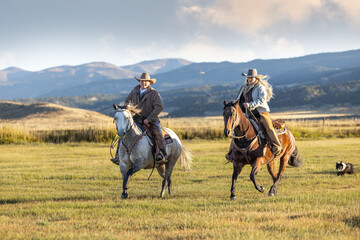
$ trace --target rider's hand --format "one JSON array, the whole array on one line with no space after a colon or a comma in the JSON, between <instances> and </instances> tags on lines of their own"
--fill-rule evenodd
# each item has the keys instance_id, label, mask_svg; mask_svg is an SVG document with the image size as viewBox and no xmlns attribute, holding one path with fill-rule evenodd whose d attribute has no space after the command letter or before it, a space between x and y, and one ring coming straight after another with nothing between
<instances>
[{"instance_id":1,"label":"rider's hand","mask_svg":"<svg viewBox=\"0 0 360 240\"><path fill-rule=\"evenodd\" d=\"M243 104L244 108L249 108L250 104L249 106L249 103L245 103Z\"/></svg>"},{"instance_id":2,"label":"rider's hand","mask_svg":"<svg viewBox=\"0 0 360 240\"><path fill-rule=\"evenodd\" d=\"M146 119L145 118L144 123L146 127L150 127L149 121Z\"/></svg>"}]
</instances>

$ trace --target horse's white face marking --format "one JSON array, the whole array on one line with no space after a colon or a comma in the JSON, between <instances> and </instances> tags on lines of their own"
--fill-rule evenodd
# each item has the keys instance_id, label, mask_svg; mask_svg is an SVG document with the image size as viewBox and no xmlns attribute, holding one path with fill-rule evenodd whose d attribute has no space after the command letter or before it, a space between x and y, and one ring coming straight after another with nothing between
<instances>
[{"instance_id":1,"label":"horse's white face marking","mask_svg":"<svg viewBox=\"0 0 360 240\"><path fill-rule=\"evenodd\" d=\"M117 112L116 111L115 117L116 125L118 134L120 138L124 138L126 134L126 133L129 129L130 121L130 112L126 110L122 110Z\"/></svg>"}]
</instances>

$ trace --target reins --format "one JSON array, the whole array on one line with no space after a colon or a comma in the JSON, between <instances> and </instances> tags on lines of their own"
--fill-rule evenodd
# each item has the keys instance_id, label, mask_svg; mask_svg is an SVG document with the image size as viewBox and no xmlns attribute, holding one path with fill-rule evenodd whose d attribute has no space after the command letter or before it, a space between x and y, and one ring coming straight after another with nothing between
<instances>
[{"instance_id":1,"label":"reins","mask_svg":"<svg viewBox=\"0 0 360 240\"><path fill-rule=\"evenodd\" d=\"M242 131L242 134L244 134L240 136L236 136L235 133L234 128L235 130L236 126L240 125L239 119L241 118L238 117L238 113L237 112L235 118L236 118L232 125L232 127L231 131L233 134L228 136L234 139L239 139L244 138L247 134L248 130L249 131L251 123L249 121L248 124L248 128L244 131ZM235 128L234 126L235 124Z\"/></svg>"},{"instance_id":2,"label":"reins","mask_svg":"<svg viewBox=\"0 0 360 240\"><path fill-rule=\"evenodd\" d=\"M257 135L253 138L248 146L244 148L240 148L235 142L236 139L240 139L245 137L247 134L250 128L251 123L248 120L248 126L246 130L241 133L244 135L240 136L236 136L235 133L234 128L240 125L240 122L238 120L239 119L238 114L236 111L236 115L235 117L236 119L232 125L232 126L236 125L230 131L234 133L233 135L229 135L233 140L232 139L231 146L232 146L243 155L249 165L250 163L250 162L248 158L248 154L252 151L252 149L258 140L259 142L259 135ZM247 111L250 111L250 112L258 123L259 123L257 119L255 117L252 112L246 108Z\"/></svg>"}]
</instances>

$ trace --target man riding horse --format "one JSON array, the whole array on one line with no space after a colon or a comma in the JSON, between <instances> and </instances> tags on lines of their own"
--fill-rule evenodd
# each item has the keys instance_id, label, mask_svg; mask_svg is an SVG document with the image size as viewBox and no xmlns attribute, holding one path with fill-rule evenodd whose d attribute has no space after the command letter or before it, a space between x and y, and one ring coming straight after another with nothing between
<instances>
[{"instance_id":1,"label":"man riding horse","mask_svg":"<svg viewBox=\"0 0 360 240\"><path fill-rule=\"evenodd\" d=\"M125 100L125 105L131 103L137 106L141 110L140 114L134 115L134 121L140 126L144 125L153 133L156 149L155 158L156 162L160 163L165 161L166 155L166 150L164 138L163 139L160 123L158 116L163 109L163 104L161 98L159 94L151 85L155 84L156 79L151 79L149 73L142 73L140 78L135 78L140 84L134 87L134 88L130 93ZM119 161L117 153L115 158L110 160L116 164Z\"/></svg>"},{"instance_id":2,"label":"man riding horse","mask_svg":"<svg viewBox=\"0 0 360 240\"><path fill-rule=\"evenodd\" d=\"M280 142L276 133L273 126L272 121L269 115L270 109L268 103L273 96L272 88L270 84L267 82L268 76L265 76L258 74L256 69L249 69L247 74L243 73L241 74L246 77L246 81L241 87L237 96L236 101L239 101L239 105L245 113L248 108L251 111L252 115L256 117L262 125L271 141L271 145L270 149L275 156L279 155L281 153L282 149ZM226 156L227 160L232 161L231 154L231 148Z\"/></svg>"}]
</instances>

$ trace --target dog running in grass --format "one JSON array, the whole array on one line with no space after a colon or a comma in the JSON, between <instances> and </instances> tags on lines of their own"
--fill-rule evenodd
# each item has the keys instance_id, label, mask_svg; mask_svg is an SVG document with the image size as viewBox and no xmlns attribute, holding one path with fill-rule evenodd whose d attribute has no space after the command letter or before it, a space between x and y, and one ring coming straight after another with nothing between
<instances>
[{"instance_id":1,"label":"dog running in grass","mask_svg":"<svg viewBox=\"0 0 360 240\"><path fill-rule=\"evenodd\" d=\"M353 164L349 163L344 163L341 161L342 162L337 162L336 165L337 174L338 176L342 176L347 173L348 174L354 174L355 172Z\"/></svg>"}]
</instances>

